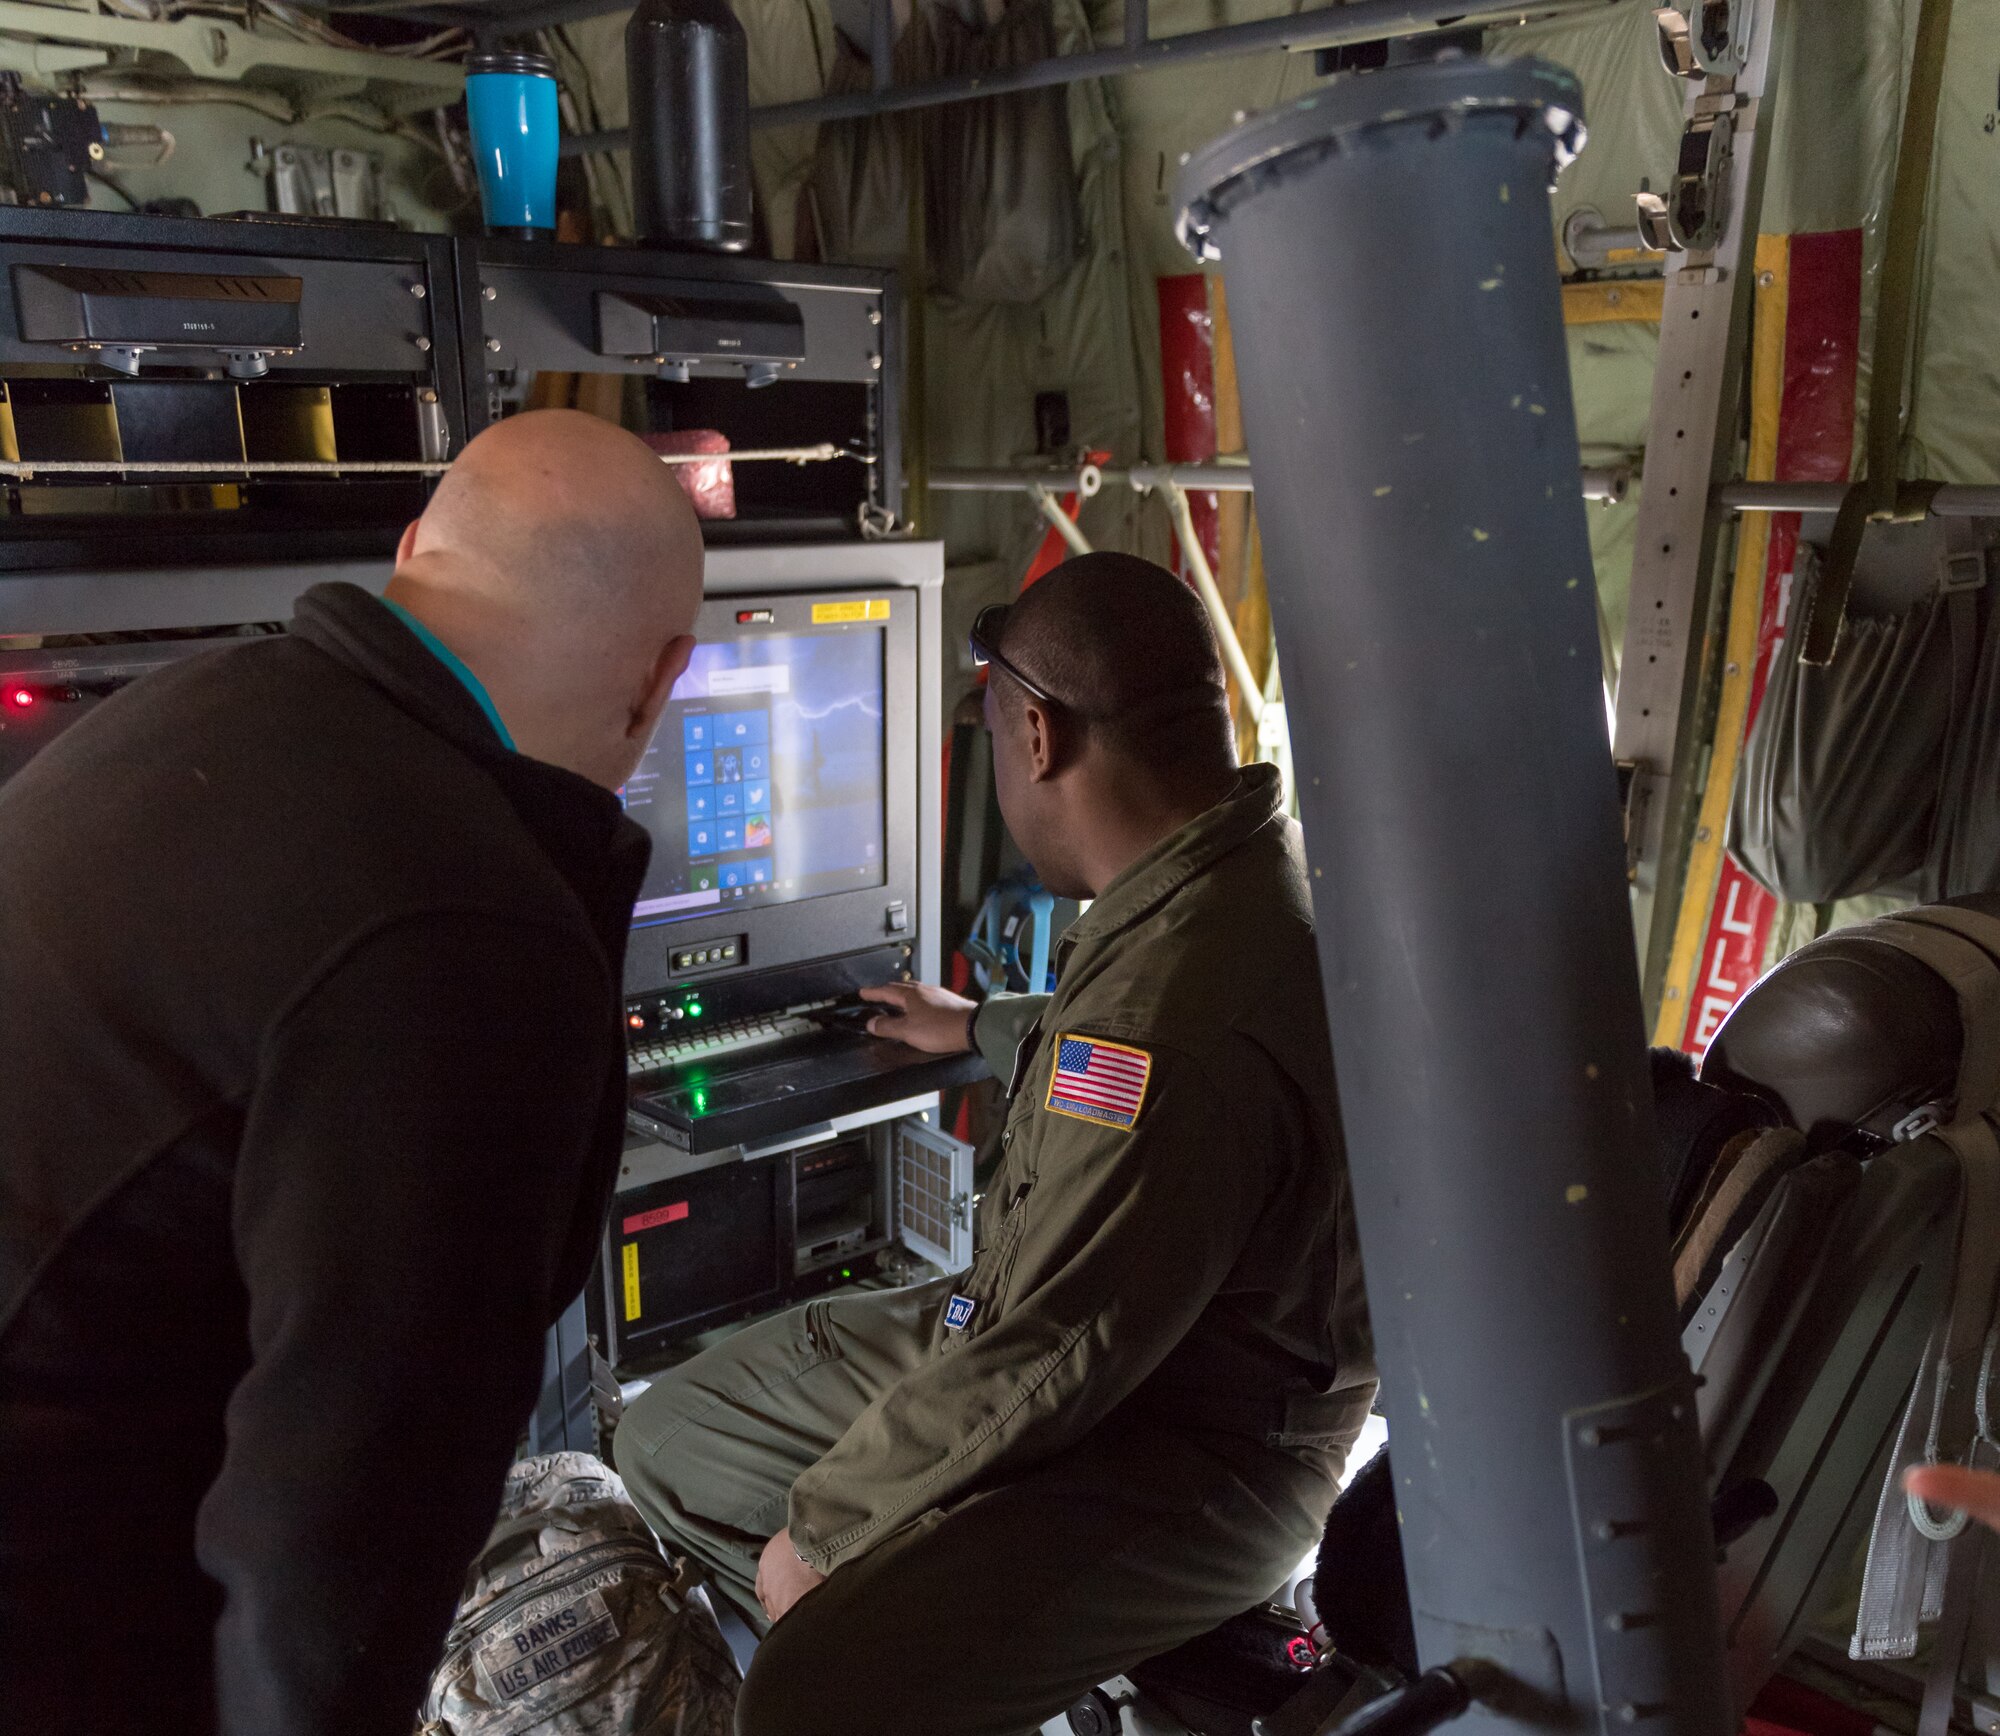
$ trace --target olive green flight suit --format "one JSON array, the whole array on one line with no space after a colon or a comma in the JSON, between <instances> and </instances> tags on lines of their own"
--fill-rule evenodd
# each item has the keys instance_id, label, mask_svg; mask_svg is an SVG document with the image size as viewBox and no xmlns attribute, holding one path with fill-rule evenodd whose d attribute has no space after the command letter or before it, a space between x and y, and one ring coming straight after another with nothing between
<instances>
[{"instance_id":1,"label":"olive green flight suit","mask_svg":"<svg viewBox=\"0 0 2000 1736\"><path fill-rule=\"evenodd\" d=\"M1235 792L1123 872L1060 941L1056 994L989 1001L974 1027L983 1054L1011 1087L1000 1167L981 1204L969 1270L903 1291L823 1299L742 1332L660 1378L625 1414L615 1456L634 1498L669 1546L692 1554L761 1631L752 1588L763 1543L780 1529L827 1579L772 1628L757 1653L738 1710L744 1736L1012 1736L1055 1714L1104 1677L1172 1648L1271 1595L1316 1541L1375 1385L1302 854L1272 768L1248 768Z\"/></svg>"}]
</instances>

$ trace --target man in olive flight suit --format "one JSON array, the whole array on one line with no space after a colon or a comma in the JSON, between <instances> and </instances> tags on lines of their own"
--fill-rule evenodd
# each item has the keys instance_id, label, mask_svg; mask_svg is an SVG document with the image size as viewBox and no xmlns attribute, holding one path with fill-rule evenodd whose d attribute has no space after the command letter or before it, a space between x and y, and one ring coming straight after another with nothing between
<instances>
[{"instance_id":1,"label":"man in olive flight suit","mask_svg":"<svg viewBox=\"0 0 2000 1736\"><path fill-rule=\"evenodd\" d=\"M1073 560L976 625L1001 812L1052 892L1095 900L1057 945L1057 992L970 1003L933 987L892 985L870 1029L937 1052L977 1046L1010 1089L1001 1163L981 1202L971 1269L909 1290L826 1298L741 1332L655 1381L619 1425L615 1456L632 1494L668 1547L688 1554L765 1635L737 1709L743 1736L1014 1736L1056 1714L1105 1677L1172 1648L1272 1595L1316 1540L1376 1387L1300 841L1272 767L1237 768L1223 676L1202 606L1176 577L1135 557L1102 553Z\"/></svg>"}]
</instances>

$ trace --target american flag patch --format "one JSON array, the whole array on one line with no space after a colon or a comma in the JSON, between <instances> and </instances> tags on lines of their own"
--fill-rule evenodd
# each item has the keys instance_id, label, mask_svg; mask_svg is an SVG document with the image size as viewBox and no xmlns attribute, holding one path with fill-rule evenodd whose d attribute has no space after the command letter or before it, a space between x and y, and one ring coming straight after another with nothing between
<instances>
[{"instance_id":1,"label":"american flag patch","mask_svg":"<svg viewBox=\"0 0 2000 1736\"><path fill-rule=\"evenodd\" d=\"M1136 1121L1149 1081L1151 1058L1146 1050L1067 1033L1058 1038L1054 1067L1044 1106L1051 1111L1113 1127L1130 1128Z\"/></svg>"}]
</instances>

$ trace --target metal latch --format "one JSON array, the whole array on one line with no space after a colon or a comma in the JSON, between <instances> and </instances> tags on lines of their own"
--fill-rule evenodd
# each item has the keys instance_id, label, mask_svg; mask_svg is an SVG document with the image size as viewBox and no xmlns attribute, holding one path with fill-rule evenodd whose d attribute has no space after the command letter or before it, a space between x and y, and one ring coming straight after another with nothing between
<instances>
[{"instance_id":1,"label":"metal latch","mask_svg":"<svg viewBox=\"0 0 2000 1736\"><path fill-rule=\"evenodd\" d=\"M1950 1105L1940 1102L1933 1102L1918 1107L1895 1124L1890 1135L1892 1143L1899 1144L1908 1143L1923 1137L1946 1123L1950 1112Z\"/></svg>"},{"instance_id":2,"label":"metal latch","mask_svg":"<svg viewBox=\"0 0 2000 1736\"><path fill-rule=\"evenodd\" d=\"M1988 579L1989 550L1974 549L1947 553L1940 561L1939 590L1946 594L1976 591L1984 587Z\"/></svg>"},{"instance_id":3,"label":"metal latch","mask_svg":"<svg viewBox=\"0 0 2000 1736\"><path fill-rule=\"evenodd\" d=\"M1693 253L1711 251L1722 237L1727 215L1728 179L1733 152L1734 112L1741 99L1723 94L1701 97L1682 137L1675 173L1666 196L1644 191L1636 195L1640 232L1647 246L1656 250Z\"/></svg>"},{"instance_id":4,"label":"metal latch","mask_svg":"<svg viewBox=\"0 0 2000 1736\"><path fill-rule=\"evenodd\" d=\"M1662 62L1670 74L1681 79L1734 78L1746 65L1754 24L1755 6L1748 0L1678 0L1678 4L1654 9Z\"/></svg>"}]
</instances>

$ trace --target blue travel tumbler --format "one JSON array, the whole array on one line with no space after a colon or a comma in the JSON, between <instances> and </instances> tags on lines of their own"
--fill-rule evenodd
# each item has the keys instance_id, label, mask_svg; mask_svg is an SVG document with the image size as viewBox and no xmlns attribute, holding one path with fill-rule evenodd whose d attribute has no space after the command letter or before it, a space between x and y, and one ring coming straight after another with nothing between
<instances>
[{"instance_id":1,"label":"blue travel tumbler","mask_svg":"<svg viewBox=\"0 0 2000 1736\"><path fill-rule=\"evenodd\" d=\"M510 51L490 51L472 54L467 60L466 101L484 217L489 234L535 240L556 227L556 173L560 133L554 60L544 55Z\"/></svg>"}]
</instances>

